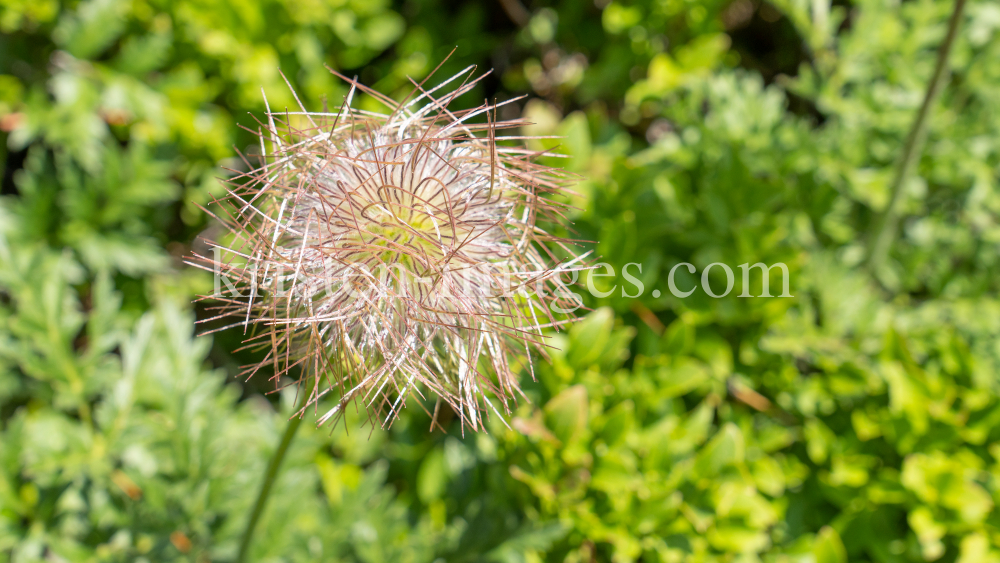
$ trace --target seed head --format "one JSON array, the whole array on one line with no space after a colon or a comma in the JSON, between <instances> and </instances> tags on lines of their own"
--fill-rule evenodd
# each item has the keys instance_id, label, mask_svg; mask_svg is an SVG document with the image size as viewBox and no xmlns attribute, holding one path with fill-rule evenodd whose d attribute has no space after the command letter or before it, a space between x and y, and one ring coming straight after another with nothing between
<instances>
[{"instance_id":1,"label":"seed head","mask_svg":"<svg viewBox=\"0 0 1000 563\"><path fill-rule=\"evenodd\" d=\"M532 351L544 353L543 330L570 322L581 303L562 276L575 278L581 262L566 240L550 235L539 224L561 224L565 207L549 196L566 189L568 175L536 162L539 153L514 145L527 137L498 136L497 132L525 125L522 120L496 121L497 103L461 111L450 108L451 102L477 85L470 68L429 89L421 82L401 103L338 74L351 88L338 111L268 111L258 130L261 164L232 178L213 215L229 228L231 243L214 243L215 257L195 256L192 263L219 273L228 282L213 294L219 318L228 316L248 334L246 344L265 348L267 359L244 370L247 378L266 366L273 366L275 382L294 369L311 406L331 392L339 400L318 419L320 424L343 414L347 402L360 403L384 425L391 423L414 392L423 400L425 391L436 393L435 422L443 400L471 429L478 430L491 411L503 419L521 394L516 374L522 357L530 368ZM354 108L352 104L360 90L386 106L384 114Z\"/></svg>"}]
</instances>

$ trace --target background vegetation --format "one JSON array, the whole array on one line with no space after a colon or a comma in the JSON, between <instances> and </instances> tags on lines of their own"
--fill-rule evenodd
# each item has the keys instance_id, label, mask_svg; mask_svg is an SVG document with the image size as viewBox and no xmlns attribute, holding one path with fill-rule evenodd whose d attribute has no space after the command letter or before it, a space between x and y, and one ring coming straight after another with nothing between
<instances>
[{"instance_id":1,"label":"background vegetation","mask_svg":"<svg viewBox=\"0 0 1000 563\"><path fill-rule=\"evenodd\" d=\"M262 111L261 86L275 107L292 105L279 66L312 108L346 93L323 63L400 97L457 45L442 74L473 64L495 72L464 105L530 93L514 110L532 117L534 132L563 135L568 168L583 175L574 226L614 266L640 261L645 295L589 300L595 312L553 343L561 349L539 369L510 431L496 421L490 434L430 433L428 417L413 407L388 431L372 430L354 416L349 431L302 427L253 544L255 561L741 562L1000 562L1000 339L998 281L1000 230L1000 6L988 0L970 1L949 65L946 87L930 113L929 139L913 178L904 186L899 234L885 265L871 274L863 265L868 227L888 201L892 170L927 85L952 4L944 0L641 0L464 2L439 0L86 0L2 0L0 17L0 557L14 561L230 561L264 467L291 409L292 397L264 396L266 381L234 382L237 365L253 358L232 354L241 334L196 339L191 298L212 283L180 262L210 225L195 206L220 190L216 178L252 138L237 128ZM666 271L679 262L788 263L794 299L758 298L709 298L701 291L679 300L666 291Z\"/></svg>"}]
</instances>

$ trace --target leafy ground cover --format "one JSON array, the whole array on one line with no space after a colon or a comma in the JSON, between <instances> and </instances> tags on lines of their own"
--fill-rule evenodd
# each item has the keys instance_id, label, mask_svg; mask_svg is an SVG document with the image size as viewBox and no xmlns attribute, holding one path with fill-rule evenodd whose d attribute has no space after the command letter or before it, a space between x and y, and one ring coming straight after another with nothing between
<instances>
[{"instance_id":1,"label":"leafy ground cover","mask_svg":"<svg viewBox=\"0 0 1000 563\"><path fill-rule=\"evenodd\" d=\"M591 280L607 297L584 296L593 311L569 331L554 336L552 361L541 362L511 429L494 420L489 434L431 433L426 415L413 407L387 432L350 418L348 431L302 427L259 529L254 561L793 562L1000 561L1000 449L998 253L1000 238L1000 6L985 0L969 2L948 66L945 88L930 112L927 144L901 196L899 229L887 260L874 271L864 265L871 224L889 201L893 169L927 87L953 4L948 1L667 0L461 3L427 0L198 1L93 0L73 2L7 0L0 8L0 468L0 553L12 561L231 561L257 485L294 398L263 395L267 381L236 382L238 333L196 338L194 297L213 282L180 262L213 227L197 208L220 189L216 179L253 137L238 128L263 110L261 87L274 107L293 105L279 67L311 107L345 94L324 63L398 97L455 48L441 74L475 64L495 72L465 103L531 94L513 110L532 118L532 133L561 135L566 167L582 176L573 228L616 268L641 263L642 296L623 296L620 278ZM738 269L733 293L716 300L699 290L683 300L666 291L667 272L684 261L703 271L709 264L786 263L793 298L744 298ZM688 288L701 281L680 268L676 285ZM715 268L710 280L721 288L726 276Z\"/></svg>"}]
</instances>

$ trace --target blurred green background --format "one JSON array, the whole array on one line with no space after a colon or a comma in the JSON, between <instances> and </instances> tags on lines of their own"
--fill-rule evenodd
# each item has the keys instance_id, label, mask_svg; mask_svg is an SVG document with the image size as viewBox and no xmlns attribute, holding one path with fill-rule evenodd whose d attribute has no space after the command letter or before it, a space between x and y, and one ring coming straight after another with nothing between
<instances>
[{"instance_id":1,"label":"blurred green background","mask_svg":"<svg viewBox=\"0 0 1000 563\"><path fill-rule=\"evenodd\" d=\"M946 86L930 114L928 144L902 193L900 230L885 265L873 276L862 266L871 219L886 207L893 168L928 83L953 4L943 0L562 0L447 1L443 0L88 0L1 0L0 28L0 558L14 562L231 561L263 470L292 408L292 396L265 396L267 381L237 382L239 333L196 339L194 295L211 290L211 279L183 265L182 258L216 230L196 207L221 191L217 178L254 139L237 127L263 111L261 86L275 108L293 105L279 66L311 109L346 93L324 63L398 98L457 46L441 77L472 64L495 72L458 106L530 94L501 117L528 116L532 133L563 135L561 165L582 175L573 226L618 272L625 263L642 262L643 297L587 298L593 313L553 342L560 350L540 363L510 430L495 420L489 434L430 433L428 416L412 406L388 432L361 426L358 415L334 431L304 425L283 469L254 545L254 561L469 562L1000 562L1000 303L997 299L1000 229L1000 4L970 0L949 64ZM666 272L679 263L787 263L795 298L739 298L741 280L726 298L674 298L666 288ZM698 281L679 270L681 288Z\"/></svg>"}]
</instances>

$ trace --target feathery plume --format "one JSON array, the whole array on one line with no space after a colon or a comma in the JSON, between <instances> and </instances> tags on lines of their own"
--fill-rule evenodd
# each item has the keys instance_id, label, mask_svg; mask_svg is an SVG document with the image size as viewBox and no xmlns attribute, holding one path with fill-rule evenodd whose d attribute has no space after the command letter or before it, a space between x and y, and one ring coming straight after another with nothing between
<instances>
[{"instance_id":1,"label":"feathery plume","mask_svg":"<svg viewBox=\"0 0 1000 563\"><path fill-rule=\"evenodd\" d=\"M565 172L537 163L538 153L513 144L527 138L497 134L526 124L521 120L497 121L498 104L486 103L470 110L452 110L451 102L476 86L471 67L429 89L414 81L413 93L400 103L331 70L351 86L339 110L321 112L268 110L258 132L262 164L229 180L226 195L211 214L228 227L230 244L213 243L215 257L195 256L190 262L224 277L215 294L217 318L229 318L247 334L246 344L267 349L266 360L243 371L247 379L265 366L273 366L275 381L297 367L304 376L298 382L309 395L303 411L331 392L340 400L319 418L319 424L342 415L348 402L358 402L384 426L391 423L412 394L436 393L435 422L442 400L459 416L463 425L479 431L491 411L504 419L521 393L516 374L518 357L523 354L529 367L532 349L544 354L543 329L568 323L582 303L561 278L584 268L567 241L544 231L538 223L562 223L565 206L549 197L565 189L570 179ZM383 114L354 108L356 93L363 92L387 107ZM566 261L556 267L558 251Z\"/></svg>"}]
</instances>

